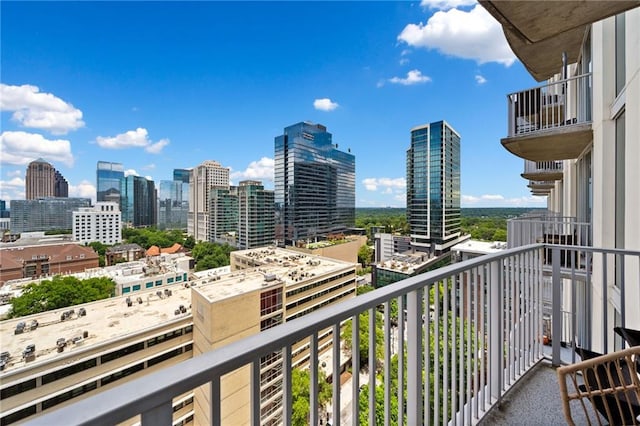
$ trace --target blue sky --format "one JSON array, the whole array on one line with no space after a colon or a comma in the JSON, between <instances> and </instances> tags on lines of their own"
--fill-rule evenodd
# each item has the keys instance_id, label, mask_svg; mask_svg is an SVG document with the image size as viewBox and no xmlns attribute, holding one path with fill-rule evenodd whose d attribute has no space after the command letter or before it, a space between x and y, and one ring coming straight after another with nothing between
<instances>
[{"instance_id":1,"label":"blue sky","mask_svg":"<svg viewBox=\"0 0 640 426\"><path fill-rule=\"evenodd\" d=\"M233 184L245 178L260 179L272 189L274 140L286 126L306 120L325 125L340 149L349 150L356 156L356 203L357 207L405 206L405 158L413 126L445 119L462 135L462 206L546 206L546 198L532 197L520 175L524 161L508 153L499 142L506 134L506 94L536 85L509 49L499 26L474 0L436 0L419 2L8 2L1 2L1 71L0 200L23 199L26 164L40 156L51 163L69 180L71 196L95 197L95 172L97 160L122 162L127 172L149 177L157 182L171 179L173 168L191 168L210 158L230 168Z\"/></svg>"}]
</instances>

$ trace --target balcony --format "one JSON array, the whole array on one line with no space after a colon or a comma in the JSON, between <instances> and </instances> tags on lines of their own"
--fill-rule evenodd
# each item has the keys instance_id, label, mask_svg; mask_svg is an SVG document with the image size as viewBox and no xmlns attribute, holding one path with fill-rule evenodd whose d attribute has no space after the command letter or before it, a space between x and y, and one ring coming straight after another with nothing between
<instances>
[{"instance_id":1,"label":"balcony","mask_svg":"<svg viewBox=\"0 0 640 426\"><path fill-rule=\"evenodd\" d=\"M515 0L479 0L480 4L502 25L505 36L512 50L537 81L549 79L561 69L563 53L567 55L568 63L577 62L583 40L589 24L625 11L640 5L638 0L571 2L550 1L542 3L538 2Z\"/></svg>"},{"instance_id":2,"label":"balcony","mask_svg":"<svg viewBox=\"0 0 640 426\"><path fill-rule=\"evenodd\" d=\"M353 320L353 329L359 329L360 314L368 312L369 358L366 368L371 373L365 383L354 373L349 386L341 386L341 381L332 378L332 400L325 408L333 424L350 424L361 418L361 407L367 410L368 424L376 424L376 418L384 418L384 424L445 424L451 420L462 424L491 423L492 409L509 399L526 400L550 398L558 394L558 383L550 377L543 363L558 364L575 361L575 353L569 349L578 345L595 350L611 349L620 343L614 342L612 318L624 326L626 318L625 311L608 302L613 290L625 301L625 279L616 279L614 284L602 279L626 268L626 276L638 278L640 272L640 252L542 244L534 244L480 257L416 276L312 313L140 378L33 419L30 425L71 424L117 424L139 416L142 425L172 425L172 398L202 386L210 391L210 401L202 401L211 424L219 425L229 413L229 402L247 404L246 419L234 417L234 422L261 424L261 358L279 352L282 360L278 388L282 390L282 416L276 423L290 424L292 409L292 346L304 339L309 342L311 371L309 424L320 424L325 415L318 402L319 333L333 328L328 369L340 371L340 359L345 350L340 331L345 321ZM540 378L547 388L533 395L506 393L524 383ZM547 411L554 406L552 401L531 414L530 422L544 424L562 414ZM226 395L230 379L236 379L246 377L245 395ZM360 349L348 352L354 370L360 370ZM586 267L579 271L574 263L562 264L562 256L584 260ZM383 357L376 359L376 330L380 324ZM361 384L382 385L381 392L361 392ZM351 342L353 348L360 348L360 335L354 332ZM515 411L513 422L521 421L523 413ZM597 293L603 300L591 299Z\"/></svg>"},{"instance_id":3,"label":"balcony","mask_svg":"<svg viewBox=\"0 0 640 426\"><path fill-rule=\"evenodd\" d=\"M557 181L563 179L563 161L541 161L537 162L525 160L524 171L521 175L523 178L532 181Z\"/></svg>"},{"instance_id":4,"label":"balcony","mask_svg":"<svg viewBox=\"0 0 640 426\"><path fill-rule=\"evenodd\" d=\"M508 95L508 136L500 141L504 147L513 154L527 160L538 162L576 159L592 141L591 114L591 92L592 88L591 73L549 83L542 86Z\"/></svg>"}]
</instances>

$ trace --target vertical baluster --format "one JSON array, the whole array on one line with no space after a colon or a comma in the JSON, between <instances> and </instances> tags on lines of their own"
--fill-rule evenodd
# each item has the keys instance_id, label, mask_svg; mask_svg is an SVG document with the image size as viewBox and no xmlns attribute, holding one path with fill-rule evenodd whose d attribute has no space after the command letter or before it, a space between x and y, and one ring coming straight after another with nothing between
<instances>
[{"instance_id":1,"label":"vertical baluster","mask_svg":"<svg viewBox=\"0 0 640 426\"><path fill-rule=\"evenodd\" d=\"M407 324L407 341L408 345L407 362L407 421L409 425L419 425L422 421L422 406L421 402L422 396L422 367L421 358L422 352L421 313L421 290L414 290L407 294L407 308L408 313Z\"/></svg>"},{"instance_id":2,"label":"vertical baluster","mask_svg":"<svg viewBox=\"0 0 640 426\"><path fill-rule=\"evenodd\" d=\"M283 424L287 425L292 423L291 415L292 411L292 362L291 358L292 356L291 345L286 345L282 351L283 357L282 364L283 372L282 370L283 379Z\"/></svg>"},{"instance_id":3,"label":"vertical baluster","mask_svg":"<svg viewBox=\"0 0 640 426\"><path fill-rule=\"evenodd\" d=\"M340 360L341 353L340 336L340 323L336 323L333 327L332 337L333 355L332 354L333 359L332 396L332 409L333 407L332 415L333 425L340 425L341 401L341 386L340 373L341 369ZM283 424L288 424L291 422L286 422Z\"/></svg>"},{"instance_id":4,"label":"vertical baluster","mask_svg":"<svg viewBox=\"0 0 640 426\"><path fill-rule=\"evenodd\" d=\"M317 426L319 423L319 406L318 401L319 397L318 384L318 334L316 330L310 337L310 387L309 391L310 405L310 425Z\"/></svg>"}]
</instances>

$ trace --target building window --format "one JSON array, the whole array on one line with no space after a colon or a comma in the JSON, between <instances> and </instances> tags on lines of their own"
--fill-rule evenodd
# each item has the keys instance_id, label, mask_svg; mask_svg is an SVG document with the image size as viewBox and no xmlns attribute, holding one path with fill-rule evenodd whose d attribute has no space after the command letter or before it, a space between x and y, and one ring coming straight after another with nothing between
<instances>
[{"instance_id":1,"label":"building window","mask_svg":"<svg viewBox=\"0 0 640 426\"><path fill-rule=\"evenodd\" d=\"M131 290L135 291L139 291L141 289L141 285L133 285L133 289Z\"/></svg>"},{"instance_id":2,"label":"building window","mask_svg":"<svg viewBox=\"0 0 640 426\"><path fill-rule=\"evenodd\" d=\"M281 287L261 293L261 316L267 315L271 313L282 309L282 289Z\"/></svg>"}]
</instances>

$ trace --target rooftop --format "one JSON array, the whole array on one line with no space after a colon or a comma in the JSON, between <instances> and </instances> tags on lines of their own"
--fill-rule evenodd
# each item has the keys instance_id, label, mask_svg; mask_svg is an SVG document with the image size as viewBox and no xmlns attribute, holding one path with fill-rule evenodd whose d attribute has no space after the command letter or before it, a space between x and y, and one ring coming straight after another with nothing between
<instances>
[{"instance_id":1,"label":"rooftop","mask_svg":"<svg viewBox=\"0 0 640 426\"><path fill-rule=\"evenodd\" d=\"M46 360L50 361L57 356L76 356L82 351L113 339L120 338L157 326L164 325L169 321L191 316L191 287L196 287L198 291L211 301L218 301L279 283L288 286L303 282L312 277L355 266L349 263L280 249L269 249L240 250L232 254L260 261L263 265L257 268L237 271L227 274L222 273L225 269L217 270L216 274L204 274L203 278L183 284L141 291L129 296L122 296L0 322L0 352L8 351L12 355L0 376L26 366L21 354L28 344L36 344L36 359L29 362L30 367ZM76 343L68 343L62 353L57 353L57 342L61 337L70 342L76 339ZM24 323L24 333L13 334L20 322ZM62 321L62 314L72 310L70 317ZM79 315L81 309L85 309L86 315ZM182 305L184 310L176 315ZM38 326L32 328L34 319Z\"/></svg>"},{"instance_id":2,"label":"rooftop","mask_svg":"<svg viewBox=\"0 0 640 426\"><path fill-rule=\"evenodd\" d=\"M495 241L491 242L485 241L471 240L467 240L467 241L457 244L451 248L452 251L456 251L477 254L485 254L494 253L498 252L507 248L507 242Z\"/></svg>"},{"instance_id":3,"label":"rooftop","mask_svg":"<svg viewBox=\"0 0 640 426\"><path fill-rule=\"evenodd\" d=\"M175 312L182 304L187 310L179 315L180 318L190 315L191 290L182 286L172 286L169 294L164 290L142 291L129 298L132 306L127 306L127 296L117 297L0 322L0 352L8 351L11 357L0 377L7 373L23 368L26 364L21 355L27 345L35 343L36 359L28 363L30 367L44 361L49 361L58 356L74 356L93 346L147 329L176 318ZM68 343L61 354L57 352L57 341L63 337ZM24 323L24 333L14 334L19 323ZM67 319L61 320L63 312L74 311ZM81 309L85 309L86 315L80 315Z\"/></svg>"},{"instance_id":4,"label":"rooftop","mask_svg":"<svg viewBox=\"0 0 640 426\"><path fill-rule=\"evenodd\" d=\"M410 254L396 254L390 259L377 263L375 268L399 272L409 275L422 270L426 266L439 260L439 257L431 257L426 253L412 253Z\"/></svg>"}]
</instances>

